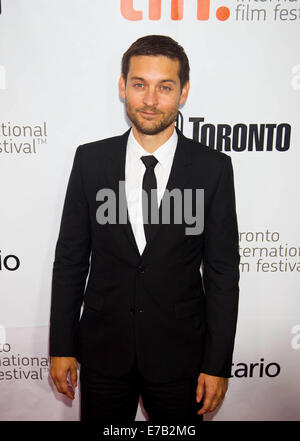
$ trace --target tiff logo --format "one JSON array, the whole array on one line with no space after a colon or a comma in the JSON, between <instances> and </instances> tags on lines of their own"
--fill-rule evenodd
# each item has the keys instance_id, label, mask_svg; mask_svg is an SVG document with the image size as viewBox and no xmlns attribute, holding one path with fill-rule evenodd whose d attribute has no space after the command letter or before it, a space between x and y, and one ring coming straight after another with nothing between
<instances>
[{"instance_id":1,"label":"tiff logo","mask_svg":"<svg viewBox=\"0 0 300 441\"><path fill-rule=\"evenodd\" d=\"M136 10L134 7L133 0L121 0L121 13L124 18L131 21L137 21L143 19L143 10ZM197 7L197 20L208 20L210 15L210 0L195 0ZM161 20L161 0L148 0L148 18L151 20ZM182 20L184 15L184 0L171 0L171 20ZM217 9L216 14L217 19L223 21L228 19L230 14L230 10L226 7L222 6Z\"/></svg>"},{"instance_id":2,"label":"tiff logo","mask_svg":"<svg viewBox=\"0 0 300 441\"><path fill-rule=\"evenodd\" d=\"M5 67L2 65L0 65L0 90L6 88L6 83L5 79L6 75Z\"/></svg>"}]
</instances>

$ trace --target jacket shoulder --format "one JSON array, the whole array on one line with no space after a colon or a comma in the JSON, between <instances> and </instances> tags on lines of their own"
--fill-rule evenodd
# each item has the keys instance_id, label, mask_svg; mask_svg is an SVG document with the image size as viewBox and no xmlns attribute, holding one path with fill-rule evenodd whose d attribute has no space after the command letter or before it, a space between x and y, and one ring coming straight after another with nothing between
<instances>
[{"instance_id":1,"label":"jacket shoulder","mask_svg":"<svg viewBox=\"0 0 300 441\"><path fill-rule=\"evenodd\" d=\"M80 154L85 156L106 154L106 152L111 151L111 149L119 145L122 141L123 138L124 140L124 135L120 135L118 136L110 137L105 139L99 140L94 141L82 144L77 148L77 150Z\"/></svg>"},{"instance_id":2,"label":"jacket shoulder","mask_svg":"<svg viewBox=\"0 0 300 441\"><path fill-rule=\"evenodd\" d=\"M192 139L188 138L181 134L183 138L184 142L190 153L192 157L196 160L198 159L204 161L208 164L216 165L217 164L224 164L224 162L231 162L231 157L225 153L214 149Z\"/></svg>"}]
</instances>

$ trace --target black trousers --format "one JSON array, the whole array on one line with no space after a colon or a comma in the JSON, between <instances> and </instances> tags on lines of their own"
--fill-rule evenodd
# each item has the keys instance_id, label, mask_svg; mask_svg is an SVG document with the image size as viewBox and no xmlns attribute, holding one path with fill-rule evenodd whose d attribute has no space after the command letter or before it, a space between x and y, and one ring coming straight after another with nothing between
<instances>
[{"instance_id":1,"label":"black trousers","mask_svg":"<svg viewBox=\"0 0 300 441\"><path fill-rule=\"evenodd\" d=\"M202 421L202 416L197 415L197 411L202 407L202 402L196 403L196 396L197 378L187 378L165 383L156 384L149 382L140 375L136 359L130 372L124 376L116 378L103 376L97 372L87 369L82 363L80 371L80 389L81 421L86 422L104 422L121 423L134 421L140 397L142 401L142 407L146 412L145 418L150 422L167 423L198 423Z\"/></svg>"}]
</instances>

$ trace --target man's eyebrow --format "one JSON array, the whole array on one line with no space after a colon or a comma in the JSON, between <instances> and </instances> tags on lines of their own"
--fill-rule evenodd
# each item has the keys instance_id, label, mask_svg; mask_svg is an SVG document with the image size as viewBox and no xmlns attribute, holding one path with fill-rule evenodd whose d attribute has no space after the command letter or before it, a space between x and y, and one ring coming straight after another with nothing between
<instances>
[{"instance_id":1,"label":"man's eyebrow","mask_svg":"<svg viewBox=\"0 0 300 441\"><path fill-rule=\"evenodd\" d=\"M171 79L164 79L166 80L162 80L161 83L168 82L175 84L176 84L176 81L175 81Z\"/></svg>"},{"instance_id":2,"label":"man's eyebrow","mask_svg":"<svg viewBox=\"0 0 300 441\"><path fill-rule=\"evenodd\" d=\"M144 79L140 77L131 77L130 80L134 81L139 80L140 81L144 81Z\"/></svg>"},{"instance_id":3,"label":"man's eyebrow","mask_svg":"<svg viewBox=\"0 0 300 441\"><path fill-rule=\"evenodd\" d=\"M130 80L133 81L147 81L144 78L140 77L131 77ZM163 79L165 80L161 80L160 83L167 83L165 82L176 84L176 81L175 81L171 79Z\"/></svg>"}]
</instances>

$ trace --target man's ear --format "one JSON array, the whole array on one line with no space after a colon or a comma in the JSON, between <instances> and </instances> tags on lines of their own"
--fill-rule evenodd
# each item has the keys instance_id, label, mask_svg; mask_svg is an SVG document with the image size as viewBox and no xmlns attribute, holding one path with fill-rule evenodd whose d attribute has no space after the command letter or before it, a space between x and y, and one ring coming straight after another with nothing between
<instances>
[{"instance_id":1,"label":"man's ear","mask_svg":"<svg viewBox=\"0 0 300 441\"><path fill-rule=\"evenodd\" d=\"M122 74L119 80L120 95L122 99L125 99L126 97L126 84L125 79L123 75L124 74Z\"/></svg>"},{"instance_id":2,"label":"man's ear","mask_svg":"<svg viewBox=\"0 0 300 441\"><path fill-rule=\"evenodd\" d=\"M185 103L188 97L189 92L190 88L190 83L188 80L183 87L181 93L179 104L182 105Z\"/></svg>"}]
</instances>

